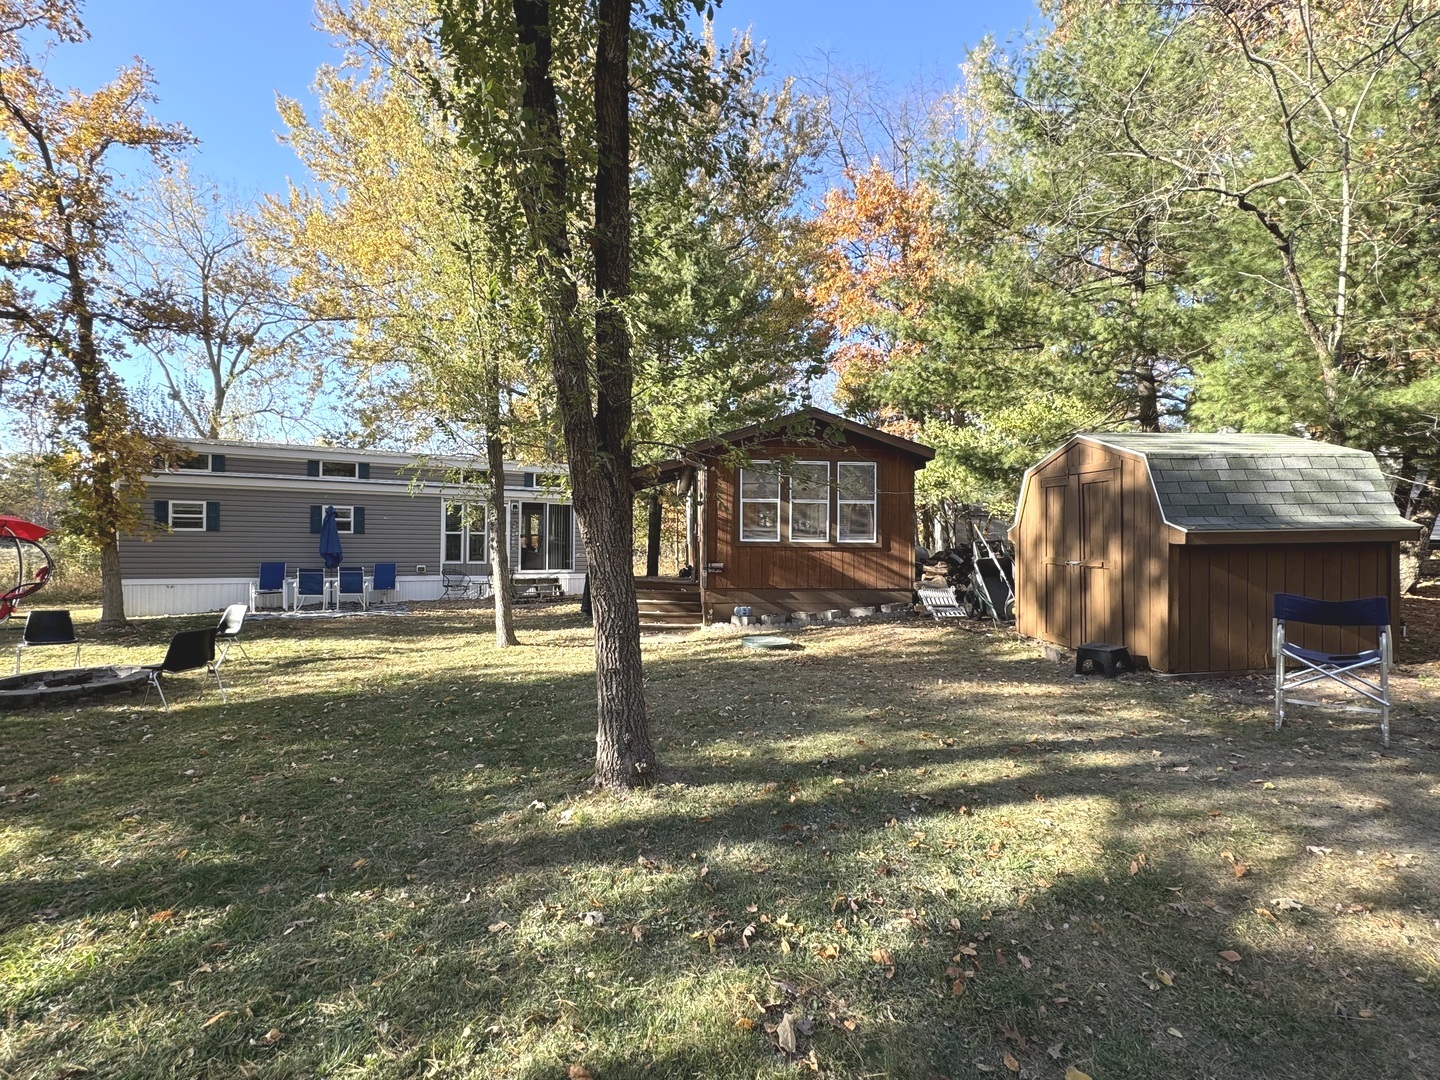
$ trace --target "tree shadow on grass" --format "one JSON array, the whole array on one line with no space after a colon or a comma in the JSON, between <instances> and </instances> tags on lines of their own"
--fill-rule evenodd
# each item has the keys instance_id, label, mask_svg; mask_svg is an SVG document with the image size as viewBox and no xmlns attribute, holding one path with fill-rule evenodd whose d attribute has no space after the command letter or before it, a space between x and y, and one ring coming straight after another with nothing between
<instances>
[{"instance_id":1,"label":"tree shadow on grass","mask_svg":"<svg viewBox=\"0 0 1440 1080\"><path fill-rule=\"evenodd\" d=\"M1146 714L1206 699L1191 688L1065 682L1027 658L978 651L972 639L929 640L893 659L839 634L819 643L798 670L705 641L648 656L657 732L684 783L625 798L577 793L591 745L593 681L586 670L522 671L494 652L450 650L424 676L363 670L337 688L306 694L283 681L266 700L198 703L159 719L104 706L24 731L29 774L72 773L5 817L26 868L0 886L6 941L37 968L4 999L21 1031L0 1060L17 1069L72 1051L116 1076L157 1075L188 1050L218 1076L255 1061L266 1075L304 1075L338 1061L382 1075L409 1075L438 1059L456 1075L552 1076L567 1061L588 1061L596 1076L781 1074L765 1023L790 1010L811 1024L799 1047L838 1075L964 1075L1011 1052L1026 1070L1058 1069L1048 1047L1095 1075L1337 1075L1437 1059L1423 956L1377 922L1424 900L1428 880L1400 867L1351 900L1363 910L1253 913L1309 866L1305 841L1369 847L1375 790L1386 791L1390 837L1412 848L1434 841L1424 804L1435 773L1428 753L1400 772L1360 751L1323 771L1324 825L1304 825L1296 808L1267 802L1318 782L1273 771L1274 793L1235 769L1234 753L1300 755L1310 731L1271 736L1238 706L1181 727ZM782 717L776 702L806 681L854 686L847 699ZM118 1023L153 1017L151 1037L103 1055L98 1034L113 1011ZM111 757L76 768L70 757L112 725L134 729ZM96 937L95 965L54 964L46 958L76 933ZM69 848L77 835L105 839L122 863ZM957 668L949 691L915 672L940 660ZM67 1034L46 1021L54 1001L82 1023ZM262 648L256 682L284 668ZM1253 864L1235 878L1219 847ZM422 650L429 634L406 632L397 643ZM1046 693L1026 701L1013 686L1025 680ZM271 1047L252 1044L273 1027L285 1036ZM719 711L751 695L742 717ZM1265 837L1278 814L1284 836ZM114 816L143 802L138 819Z\"/></svg>"}]
</instances>

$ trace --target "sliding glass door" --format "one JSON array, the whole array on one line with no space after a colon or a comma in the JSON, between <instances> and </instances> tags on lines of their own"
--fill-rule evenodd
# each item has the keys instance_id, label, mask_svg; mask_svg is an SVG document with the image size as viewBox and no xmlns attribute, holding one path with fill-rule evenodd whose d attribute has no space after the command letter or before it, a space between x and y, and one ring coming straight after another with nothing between
<instances>
[{"instance_id":1,"label":"sliding glass door","mask_svg":"<svg viewBox=\"0 0 1440 1080\"><path fill-rule=\"evenodd\" d=\"M523 571L568 570L573 567L573 512L571 506L528 502L520 504L519 569Z\"/></svg>"}]
</instances>

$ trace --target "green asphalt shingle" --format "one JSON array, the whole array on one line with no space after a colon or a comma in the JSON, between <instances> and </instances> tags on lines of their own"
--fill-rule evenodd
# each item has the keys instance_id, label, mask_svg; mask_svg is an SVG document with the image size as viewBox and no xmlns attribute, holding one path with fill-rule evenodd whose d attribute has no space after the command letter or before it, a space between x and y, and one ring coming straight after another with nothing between
<instances>
[{"instance_id":1,"label":"green asphalt shingle","mask_svg":"<svg viewBox=\"0 0 1440 1080\"><path fill-rule=\"evenodd\" d=\"M1085 440L1144 456L1164 517L1169 523L1193 531L1236 531L1385 529L1415 533L1418 527L1397 513L1388 482L1372 453L1288 436L1237 434L1156 434L1124 433L1086 435Z\"/></svg>"}]
</instances>

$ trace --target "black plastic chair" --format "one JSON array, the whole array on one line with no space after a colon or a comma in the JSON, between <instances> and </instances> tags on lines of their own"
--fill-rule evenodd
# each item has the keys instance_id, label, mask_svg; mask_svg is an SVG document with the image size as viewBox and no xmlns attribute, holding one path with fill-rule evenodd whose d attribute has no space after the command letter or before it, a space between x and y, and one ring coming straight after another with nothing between
<instances>
[{"instance_id":1,"label":"black plastic chair","mask_svg":"<svg viewBox=\"0 0 1440 1080\"><path fill-rule=\"evenodd\" d=\"M1280 593L1274 594L1272 651L1275 659L1275 730L1281 730L1287 704L1379 714L1382 746L1389 747L1389 713L1392 704L1389 683L1393 644L1388 598L1383 596L1345 601L1326 601ZM1305 648L1287 640L1287 623L1368 629L1376 633L1377 647L1346 653L1335 653ZM1291 696L1293 691L1316 685L1356 694L1372 705L1342 705L1329 701ZM1295 662L1287 669L1287 660Z\"/></svg>"},{"instance_id":2,"label":"black plastic chair","mask_svg":"<svg viewBox=\"0 0 1440 1080\"><path fill-rule=\"evenodd\" d=\"M143 665L150 675L145 700L147 704L150 689L155 688L167 712L169 706L159 679L162 674L172 674L203 669L214 675L223 699L228 702L228 694L220 679L219 666L215 661L215 646L217 630L211 628L178 632L172 637L165 656L161 663L156 665Z\"/></svg>"},{"instance_id":3,"label":"black plastic chair","mask_svg":"<svg viewBox=\"0 0 1440 1080\"><path fill-rule=\"evenodd\" d=\"M219 653L215 663L217 669L225 660L231 647L236 646L248 660L248 654L240 640L241 631L248 608L245 604L238 603L228 606L223 612L216 629L216 639Z\"/></svg>"},{"instance_id":4,"label":"black plastic chair","mask_svg":"<svg viewBox=\"0 0 1440 1080\"><path fill-rule=\"evenodd\" d=\"M21 669L21 658L23 649L40 646L75 645L76 655L75 666L79 667L80 644L74 628L70 612L66 610L36 610L28 614L22 637L16 648L15 674L19 674Z\"/></svg>"}]
</instances>

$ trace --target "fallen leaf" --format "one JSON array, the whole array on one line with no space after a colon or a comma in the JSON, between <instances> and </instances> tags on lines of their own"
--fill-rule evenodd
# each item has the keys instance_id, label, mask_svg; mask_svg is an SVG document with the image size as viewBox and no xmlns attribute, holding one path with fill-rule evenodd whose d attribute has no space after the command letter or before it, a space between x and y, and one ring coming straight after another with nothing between
<instances>
[{"instance_id":1,"label":"fallen leaf","mask_svg":"<svg viewBox=\"0 0 1440 1080\"><path fill-rule=\"evenodd\" d=\"M1174 986L1174 976L1172 972L1162 969L1156 968L1156 975L1157 979L1166 986Z\"/></svg>"},{"instance_id":2,"label":"fallen leaf","mask_svg":"<svg viewBox=\"0 0 1440 1080\"><path fill-rule=\"evenodd\" d=\"M1280 897L1273 900L1275 907L1280 910L1294 911L1303 910L1303 904L1296 899L1289 897Z\"/></svg>"},{"instance_id":3,"label":"fallen leaf","mask_svg":"<svg viewBox=\"0 0 1440 1080\"><path fill-rule=\"evenodd\" d=\"M746 1017L738 1017L735 1021L733 1026L739 1029L747 1031L753 1030L756 1026L756 1022L752 1018Z\"/></svg>"},{"instance_id":4,"label":"fallen leaf","mask_svg":"<svg viewBox=\"0 0 1440 1080\"><path fill-rule=\"evenodd\" d=\"M284 1033L277 1028L273 1027L255 1041L258 1045L265 1047L269 1047L274 1045L284 1038Z\"/></svg>"},{"instance_id":5,"label":"fallen leaf","mask_svg":"<svg viewBox=\"0 0 1440 1080\"><path fill-rule=\"evenodd\" d=\"M1012 1054L1007 1051L1003 1053L1002 1060L1007 1069L1013 1073L1018 1073L1020 1070L1020 1063Z\"/></svg>"},{"instance_id":6,"label":"fallen leaf","mask_svg":"<svg viewBox=\"0 0 1440 1080\"><path fill-rule=\"evenodd\" d=\"M1091 1076L1072 1065L1066 1067L1065 1080L1092 1080Z\"/></svg>"},{"instance_id":7,"label":"fallen leaf","mask_svg":"<svg viewBox=\"0 0 1440 1080\"><path fill-rule=\"evenodd\" d=\"M587 911L581 917L581 921L584 925L591 926L603 926L606 921L604 914L599 911Z\"/></svg>"},{"instance_id":8,"label":"fallen leaf","mask_svg":"<svg viewBox=\"0 0 1440 1080\"><path fill-rule=\"evenodd\" d=\"M593 1075L585 1066L577 1064L572 1064L568 1066L567 1073L568 1080L594 1080Z\"/></svg>"},{"instance_id":9,"label":"fallen leaf","mask_svg":"<svg viewBox=\"0 0 1440 1080\"><path fill-rule=\"evenodd\" d=\"M1167 1033L1176 1038L1183 1039L1184 1037L1183 1033L1177 1028L1172 1026L1172 1027L1167 1028Z\"/></svg>"},{"instance_id":10,"label":"fallen leaf","mask_svg":"<svg viewBox=\"0 0 1440 1080\"><path fill-rule=\"evenodd\" d=\"M202 1026L202 1030L207 1029L225 1017L232 1014L232 1010L224 1010L209 1018Z\"/></svg>"},{"instance_id":11,"label":"fallen leaf","mask_svg":"<svg viewBox=\"0 0 1440 1080\"><path fill-rule=\"evenodd\" d=\"M1239 862L1235 862L1232 868L1235 878L1242 878L1248 874L1249 868L1244 864Z\"/></svg>"},{"instance_id":12,"label":"fallen leaf","mask_svg":"<svg viewBox=\"0 0 1440 1080\"><path fill-rule=\"evenodd\" d=\"M1332 849L1328 847L1313 845L1307 845L1305 849L1307 853L1321 857L1325 857L1332 853Z\"/></svg>"},{"instance_id":13,"label":"fallen leaf","mask_svg":"<svg viewBox=\"0 0 1440 1080\"><path fill-rule=\"evenodd\" d=\"M795 1019L793 1013L785 1012L776 1030L777 1043L781 1050L792 1056L796 1054L798 1046Z\"/></svg>"},{"instance_id":14,"label":"fallen leaf","mask_svg":"<svg viewBox=\"0 0 1440 1080\"><path fill-rule=\"evenodd\" d=\"M500 921L488 925L487 930L492 933L497 933L510 928L510 924L504 921Z\"/></svg>"},{"instance_id":15,"label":"fallen leaf","mask_svg":"<svg viewBox=\"0 0 1440 1080\"><path fill-rule=\"evenodd\" d=\"M173 918L175 914L174 909L165 909L151 915L148 921L152 923L157 923L167 921Z\"/></svg>"},{"instance_id":16,"label":"fallen leaf","mask_svg":"<svg viewBox=\"0 0 1440 1080\"><path fill-rule=\"evenodd\" d=\"M1233 950L1223 950L1218 955L1223 959L1231 963L1236 963L1242 960L1242 955Z\"/></svg>"}]
</instances>

